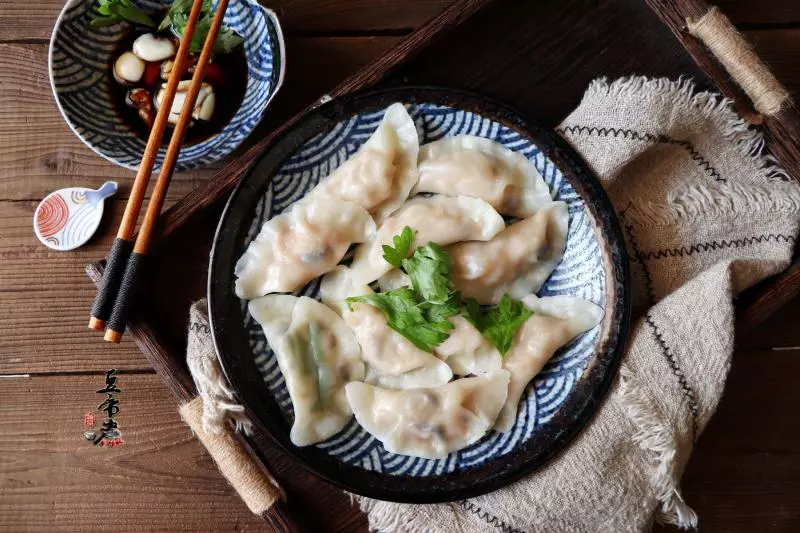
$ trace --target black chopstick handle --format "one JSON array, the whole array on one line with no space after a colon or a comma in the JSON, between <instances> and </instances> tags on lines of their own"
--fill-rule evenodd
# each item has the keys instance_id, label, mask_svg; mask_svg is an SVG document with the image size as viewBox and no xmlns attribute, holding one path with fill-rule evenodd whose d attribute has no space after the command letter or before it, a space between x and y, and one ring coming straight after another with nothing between
<instances>
[{"instance_id":1,"label":"black chopstick handle","mask_svg":"<svg viewBox=\"0 0 800 533\"><path fill-rule=\"evenodd\" d=\"M110 316L121 284L129 257L133 248L133 242L117 237L114 241L109 253L101 284L91 309L90 329L102 330Z\"/></svg>"},{"instance_id":2,"label":"black chopstick handle","mask_svg":"<svg viewBox=\"0 0 800 533\"><path fill-rule=\"evenodd\" d=\"M110 342L118 342L125 329L134 301L136 295L138 283L143 268L146 255L134 251L130 256L114 303L112 311L107 324L107 328L105 339Z\"/></svg>"}]
</instances>

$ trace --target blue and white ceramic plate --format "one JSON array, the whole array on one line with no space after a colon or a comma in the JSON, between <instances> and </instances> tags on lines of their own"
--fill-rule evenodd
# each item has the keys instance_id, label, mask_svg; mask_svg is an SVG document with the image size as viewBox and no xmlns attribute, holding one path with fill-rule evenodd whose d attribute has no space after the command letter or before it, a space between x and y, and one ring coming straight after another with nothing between
<instances>
[{"instance_id":1,"label":"blue and white ceramic plate","mask_svg":"<svg viewBox=\"0 0 800 533\"><path fill-rule=\"evenodd\" d=\"M220 222L211 265L209 299L215 341L227 373L246 404L280 442L313 471L351 491L383 499L402 501L441 501L462 498L493 490L542 464L568 441L588 419L609 383L615 369L627 327L627 293L624 248L611 206L596 181L560 138L500 105L464 93L432 89L409 88L353 97L318 108L273 145L234 193ZM397 100L405 103L417 126L422 144L447 136L469 134L493 139L531 159L549 186L554 199L566 201L571 216L565 257L540 291L541 295L576 295L606 308L604 323L571 342L554 356L525 392L513 430L507 433L491 432L476 443L441 460L422 459L390 453L353 419L337 436L315 446L297 449L287 438L293 410L283 377L261 329L233 293L233 265L266 220L286 210L358 149L377 127L387 106ZM319 279L298 292L318 299Z\"/></svg>"},{"instance_id":2,"label":"blue and white ceramic plate","mask_svg":"<svg viewBox=\"0 0 800 533\"><path fill-rule=\"evenodd\" d=\"M95 15L96 0L68 0L57 21L50 42L49 63L50 78L55 99L68 125L83 142L99 155L112 162L130 169L137 169L147 143L121 121L113 104L111 90L111 56L127 33L122 23L104 27L90 27L90 21ZM256 0L230 0L223 22L244 38L248 80L242 103L229 124L219 133L201 142L182 148L176 168L182 170L207 165L224 157L237 148L259 123L268 104L282 84L285 68L285 56L282 32L275 13L259 5ZM162 10L172 4L172 0L132 0L135 5L147 13ZM159 165L166 150L163 146L158 155Z\"/></svg>"}]
</instances>

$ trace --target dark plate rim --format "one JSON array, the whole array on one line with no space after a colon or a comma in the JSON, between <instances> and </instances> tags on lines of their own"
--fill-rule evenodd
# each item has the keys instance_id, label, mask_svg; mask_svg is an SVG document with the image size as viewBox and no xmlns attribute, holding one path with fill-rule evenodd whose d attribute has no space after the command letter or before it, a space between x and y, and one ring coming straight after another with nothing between
<instances>
[{"instance_id":1,"label":"dark plate rim","mask_svg":"<svg viewBox=\"0 0 800 533\"><path fill-rule=\"evenodd\" d=\"M242 178L228 200L218 225L210 255L208 286L209 315L215 348L230 384L256 425L307 471L349 492L376 499L407 503L436 503L462 500L499 489L540 468L567 446L592 418L608 392L618 369L627 339L630 322L630 283L627 254L621 229L611 203L597 179L575 151L557 134L509 106L487 97L462 90L431 86L401 86L357 93L329 101L311 110L266 146L261 156ZM305 141L348 116L370 109L385 107L395 101L443 104L477 111L481 115L511 127L533 141L556 166L584 200L602 245L606 274L606 316L593 358L565 402L551 420L528 440L506 455L469 470L436 476L410 477L378 473L342 464L314 446L296 447L289 440L289 424L264 384L249 347L240 301L233 292L233 269L247 231L255 205L274 171Z\"/></svg>"}]
</instances>

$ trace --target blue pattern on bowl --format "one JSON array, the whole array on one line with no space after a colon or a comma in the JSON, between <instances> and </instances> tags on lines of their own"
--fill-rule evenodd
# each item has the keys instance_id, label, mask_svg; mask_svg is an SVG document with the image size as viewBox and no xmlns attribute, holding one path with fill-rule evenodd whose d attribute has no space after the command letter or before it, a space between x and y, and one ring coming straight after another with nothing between
<instances>
[{"instance_id":1,"label":"blue pattern on bowl","mask_svg":"<svg viewBox=\"0 0 800 533\"><path fill-rule=\"evenodd\" d=\"M339 434L317 446L344 463L373 471L404 476L431 476L471 468L508 453L546 425L566 399L591 359L600 330L600 326L582 335L557 352L529 387L523 397L514 427L507 433L491 432L476 443L441 460L422 459L390 453L353 419ZM425 144L445 136L468 134L493 139L529 158L535 165L550 188L554 198L568 203L570 219L566 253L563 260L539 292L542 296L563 294L577 296L604 306L605 278L599 242L583 202L561 173L532 142L510 128L470 112L433 104L415 104L407 107ZM332 129L309 140L285 162L270 183L264 197L259 201L243 247L255 237L264 221L282 212L312 189L319 181L355 153L376 128L383 115L382 110L357 115L335 125ZM256 365L262 371L264 382L289 421L292 417L292 407L284 379L260 326L246 312L245 324ZM318 279L297 293L318 298L319 283Z\"/></svg>"},{"instance_id":2,"label":"blue pattern on bowl","mask_svg":"<svg viewBox=\"0 0 800 533\"><path fill-rule=\"evenodd\" d=\"M49 60L51 83L57 104L70 127L87 146L106 159L127 168L138 169L147 142L134 134L118 117L111 99L110 56L127 33L122 23L94 29L89 23L95 15L96 0L70 0L65 6L57 22L51 39ZM248 80L243 102L231 121L220 133L204 141L182 149L177 164L178 170L200 167L221 159L237 148L259 123L268 104L282 83L285 64L284 42L278 20L272 11L262 7L254 0L230 0L223 22L243 37L248 67ZM171 4L173 0L133 0L134 4L146 12L162 10ZM158 153L158 164L162 161L166 150L163 146Z\"/></svg>"}]
</instances>

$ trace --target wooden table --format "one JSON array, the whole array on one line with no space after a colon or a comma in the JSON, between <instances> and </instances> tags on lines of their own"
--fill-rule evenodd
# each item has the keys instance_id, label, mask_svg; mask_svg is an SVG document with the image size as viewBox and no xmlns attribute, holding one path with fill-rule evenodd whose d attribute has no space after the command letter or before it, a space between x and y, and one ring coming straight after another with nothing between
<instances>
[{"instance_id":1,"label":"wooden table","mask_svg":"<svg viewBox=\"0 0 800 533\"><path fill-rule=\"evenodd\" d=\"M63 0L2 0L0 7L0 355L0 531L152 530L263 531L266 526L249 512L216 471L210 459L177 416L175 402L131 341L109 347L85 328L94 289L82 271L85 264L102 256L108 250L134 175L93 155L69 130L52 99L47 72L47 40ZM796 411L800 403L800 348L800 330L796 325L800 300L787 307L762 328L739 341L725 395L718 412L698 444L684 477L684 497L699 513L702 532L800 531L800 433ZM281 17L288 40L288 81L266 121L275 123L397 43L405 34L449 5L449 0L269 0ZM120 193L106 205L108 213L95 239L78 251L63 253L49 251L34 238L31 222L35 206L50 190L75 185L96 187L109 178L120 182ZM793 0L722 0L718 2L754 43L757 50L791 91L800 95L800 4ZM367 531L365 518L341 496L319 495L319 482L310 477L292 483L298 490L290 495L294 514L302 516L309 531ZM120 424L126 444L113 448L94 447L83 438L85 413L95 412L107 369L120 369ZM168 199L172 203L211 175L212 168L175 175Z\"/></svg>"}]
</instances>

